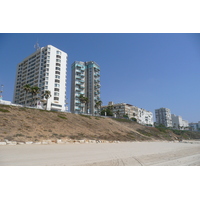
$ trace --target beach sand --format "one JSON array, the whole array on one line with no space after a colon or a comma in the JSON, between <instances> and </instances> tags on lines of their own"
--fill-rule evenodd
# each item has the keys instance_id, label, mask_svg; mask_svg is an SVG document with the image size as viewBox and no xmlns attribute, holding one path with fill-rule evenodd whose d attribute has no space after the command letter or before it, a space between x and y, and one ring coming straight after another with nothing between
<instances>
[{"instance_id":1,"label":"beach sand","mask_svg":"<svg viewBox=\"0 0 200 200\"><path fill-rule=\"evenodd\" d=\"M17 145L11 146L12 145L0 146L0 166L200 166L200 142L193 141L181 142L172 142L158 141L156 142L132 142L110 143L98 143L70 144L62 144L40 145L33 144L29 145Z\"/></svg>"}]
</instances>

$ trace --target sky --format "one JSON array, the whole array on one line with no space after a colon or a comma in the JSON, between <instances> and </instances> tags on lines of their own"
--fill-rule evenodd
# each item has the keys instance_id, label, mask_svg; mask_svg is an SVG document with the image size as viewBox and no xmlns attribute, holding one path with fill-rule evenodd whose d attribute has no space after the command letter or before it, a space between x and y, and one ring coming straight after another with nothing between
<instances>
[{"instance_id":1,"label":"sky","mask_svg":"<svg viewBox=\"0 0 200 200\"><path fill-rule=\"evenodd\" d=\"M37 40L41 48L50 44L68 53L67 95L68 103L70 103L71 77L71 64L75 61L94 61L101 67L101 98L103 105L107 105L110 100L116 103L128 103L155 113L155 109L163 107L170 109L172 114L179 115L190 122L195 122L200 121L200 109L199 105L200 95L198 88L200 84L200 34L184 33L125 33L29 33L0 33L0 84L4 84L3 93L3 99L12 101L15 81L16 67L18 63L35 51L34 46Z\"/></svg>"}]
</instances>

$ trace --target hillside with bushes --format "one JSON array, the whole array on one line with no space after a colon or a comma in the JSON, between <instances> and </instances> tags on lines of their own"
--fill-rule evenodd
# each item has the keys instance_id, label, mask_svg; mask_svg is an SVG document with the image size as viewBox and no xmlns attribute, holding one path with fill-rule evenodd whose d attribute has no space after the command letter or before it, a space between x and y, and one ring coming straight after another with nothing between
<instances>
[{"instance_id":1,"label":"hillside with bushes","mask_svg":"<svg viewBox=\"0 0 200 200\"><path fill-rule=\"evenodd\" d=\"M149 127L141 125L136 122L125 119L120 119L108 118L96 116L92 116L50 111L36 109L23 107L19 107L4 105L0 105L0 141L11 140L21 142L29 141L33 141L33 142L50 139L53 140L61 139L82 140L82 139L115 141L142 141L149 140L147 141L163 140L174 141L180 138L187 139L191 138L196 139L200 139L200 133L196 132L184 131L171 130L163 128L156 127Z\"/></svg>"}]
</instances>

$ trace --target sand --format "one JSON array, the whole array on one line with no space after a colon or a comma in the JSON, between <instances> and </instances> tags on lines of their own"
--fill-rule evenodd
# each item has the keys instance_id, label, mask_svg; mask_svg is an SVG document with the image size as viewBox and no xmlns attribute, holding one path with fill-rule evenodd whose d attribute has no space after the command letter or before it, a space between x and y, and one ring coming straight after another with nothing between
<instances>
[{"instance_id":1,"label":"sand","mask_svg":"<svg viewBox=\"0 0 200 200\"><path fill-rule=\"evenodd\" d=\"M110 143L101 143L95 144L91 143L81 144L63 144L41 145L32 144L30 145L0 146L0 166L200 166L200 141L189 141L187 142L132 142Z\"/></svg>"}]
</instances>

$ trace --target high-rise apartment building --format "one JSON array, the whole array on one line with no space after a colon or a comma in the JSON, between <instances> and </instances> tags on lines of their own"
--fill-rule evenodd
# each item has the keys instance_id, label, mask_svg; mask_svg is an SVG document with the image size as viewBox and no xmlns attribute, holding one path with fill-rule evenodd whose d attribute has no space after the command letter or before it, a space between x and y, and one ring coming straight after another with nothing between
<instances>
[{"instance_id":1,"label":"high-rise apartment building","mask_svg":"<svg viewBox=\"0 0 200 200\"><path fill-rule=\"evenodd\" d=\"M72 64L71 81L71 103L70 105L72 114L73 113L80 113L93 114L98 114L98 110L95 105L97 101L100 101L100 67L96 62L92 61L86 62L76 61ZM81 94L83 96L88 98L88 102L87 104L83 103L81 103L79 98Z\"/></svg>"},{"instance_id":2,"label":"high-rise apartment building","mask_svg":"<svg viewBox=\"0 0 200 200\"><path fill-rule=\"evenodd\" d=\"M156 122L158 125L161 124L167 127L172 127L172 122L171 113L170 109L166 108L159 108L161 109L157 109L155 110Z\"/></svg>"},{"instance_id":3,"label":"high-rise apartment building","mask_svg":"<svg viewBox=\"0 0 200 200\"><path fill-rule=\"evenodd\" d=\"M66 97L66 86L67 64L67 60L68 54L51 45L45 46L47 47L37 48L36 52L25 58L22 62L18 64L17 69L15 85L13 103L30 106L39 107L47 108L47 110L56 110L65 111ZM24 90L24 85L29 84L31 87L36 86L40 88L40 92L33 99L31 93L26 94ZM51 93L51 97L47 100L43 96L45 90L49 90Z\"/></svg>"}]
</instances>

